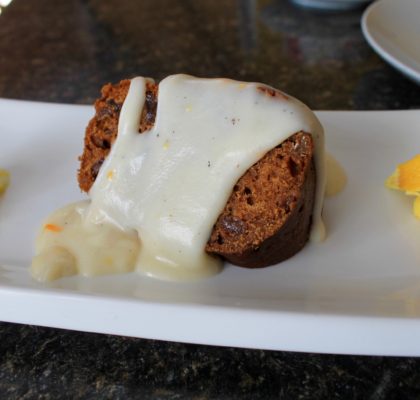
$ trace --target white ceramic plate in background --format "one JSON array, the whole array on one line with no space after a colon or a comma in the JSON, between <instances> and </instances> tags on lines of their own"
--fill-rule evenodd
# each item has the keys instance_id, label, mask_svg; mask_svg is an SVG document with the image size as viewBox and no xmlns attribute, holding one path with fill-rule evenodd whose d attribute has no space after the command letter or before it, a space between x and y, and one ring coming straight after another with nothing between
<instances>
[{"instance_id":1,"label":"white ceramic plate in background","mask_svg":"<svg viewBox=\"0 0 420 400\"><path fill-rule=\"evenodd\" d=\"M314 9L325 10L329 10L338 11L347 10L359 7L373 0L290 0L300 6Z\"/></svg>"},{"instance_id":2,"label":"white ceramic plate in background","mask_svg":"<svg viewBox=\"0 0 420 400\"><path fill-rule=\"evenodd\" d=\"M412 199L384 188L383 181L396 164L412 156L420 147L420 113L416 111L381 112L318 112L327 132L327 148L341 161L350 179L344 193L326 201L324 213L329 235L324 244L310 244L294 257L278 266L261 270L248 270L229 266L218 276L195 283L162 282L134 274L93 278L71 277L44 286L31 280L28 273L34 236L42 220L51 210L82 197L76 185L77 156L81 153L85 125L93 113L91 107L0 100L0 166L11 170L12 184L0 203L0 320L95 332L204 344L283 350L355 354L420 355L420 224L411 213Z\"/></svg>"},{"instance_id":3,"label":"white ceramic plate in background","mask_svg":"<svg viewBox=\"0 0 420 400\"><path fill-rule=\"evenodd\" d=\"M373 49L386 61L415 82L420 84L420 0L379 0L370 6L365 12L362 19L362 30L366 39Z\"/></svg>"}]
</instances>

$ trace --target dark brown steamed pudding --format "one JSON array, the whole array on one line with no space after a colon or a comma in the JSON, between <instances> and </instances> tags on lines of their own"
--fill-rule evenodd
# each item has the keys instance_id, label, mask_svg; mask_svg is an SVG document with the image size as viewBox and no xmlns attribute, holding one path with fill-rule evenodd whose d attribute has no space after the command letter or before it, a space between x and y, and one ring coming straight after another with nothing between
<instances>
[{"instance_id":1,"label":"dark brown steamed pudding","mask_svg":"<svg viewBox=\"0 0 420 400\"><path fill-rule=\"evenodd\" d=\"M314 164L314 144L310 133L297 132L288 139L267 153L238 180L226 205L216 222L206 246L206 252L212 255L219 256L231 263L242 267L259 268L279 263L300 251L309 239L315 195L316 175ZM118 132L118 123L119 115L130 85L129 79L114 85L108 84L102 88L101 96L95 103L95 114L86 129L83 154L80 158L81 163L78 175L79 187L87 193L95 180L103 162L109 153ZM153 126L157 110L158 84L147 83L146 100L139 127L139 135ZM269 97L284 96L279 92L262 86L261 90Z\"/></svg>"}]
</instances>

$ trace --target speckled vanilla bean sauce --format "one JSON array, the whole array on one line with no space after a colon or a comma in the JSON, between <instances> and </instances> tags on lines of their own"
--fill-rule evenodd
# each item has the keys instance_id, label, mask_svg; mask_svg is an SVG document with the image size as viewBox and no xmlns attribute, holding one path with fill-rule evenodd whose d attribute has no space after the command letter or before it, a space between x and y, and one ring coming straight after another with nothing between
<instances>
[{"instance_id":1,"label":"speckled vanilla bean sauce","mask_svg":"<svg viewBox=\"0 0 420 400\"><path fill-rule=\"evenodd\" d=\"M325 185L325 167L323 130L317 118L307 107L297 100L280 92L274 97L268 96L260 88L273 89L258 83L247 83L224 79L200 79L185 75L173 75L163 80L159 86L157 114L154 127L139 135L138 128L145 97L146 78L133 78L120 115L117 138L89 193L91 201L68 206L53 213L45 222L36 242L36 254L32 267L32 275L36 280L46 281L67 275L80 274L88 276L137 270L145 274L165 279L180 280L194 279L215 274L222 268L222 261L206 254L204 250L214 224L225 205L236 182L247 170L270 150L298 131L312 133L315 145L315 163L317 174L317 185L311 236L312 240L322 240L325 234L321 214ZM49 225L59 229L44 229Z\"/></svg>"}]
</instances>

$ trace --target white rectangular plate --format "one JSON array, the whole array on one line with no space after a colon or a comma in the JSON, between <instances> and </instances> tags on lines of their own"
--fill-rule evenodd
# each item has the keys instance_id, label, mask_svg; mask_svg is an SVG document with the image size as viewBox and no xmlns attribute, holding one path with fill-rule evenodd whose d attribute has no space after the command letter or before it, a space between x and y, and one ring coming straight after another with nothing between
<instances>
[{"instance_id":1,"label":"white rectangular plate","mask_svg":"<svg viewBox=\"0 0 420 400\"><path fill-rule=\"evenodd\" d=\"M296 256L278 266L260 270L246 270L228 265L219 276L195 283L175 283L158 281L135 274L94 278L66 278L44 286L32 281L28 272L35 234L43 218L54 209L82 197L76 184L77 156L81 153L85 126L93 113L92 107L0 100L0 166L11 171L11 186L0 202L0 320L78 330L193 343L281 350L355 354L420 355L420 222L411 215L411 199L385 189L383 183L396 164L420 152L420 111L372 112L318 112L326 130L327 148L343 165L348 175L348 185L341 194L326 201L324 212L329 238L322 244L309 244Z\"/></svg>"}]
</instances>

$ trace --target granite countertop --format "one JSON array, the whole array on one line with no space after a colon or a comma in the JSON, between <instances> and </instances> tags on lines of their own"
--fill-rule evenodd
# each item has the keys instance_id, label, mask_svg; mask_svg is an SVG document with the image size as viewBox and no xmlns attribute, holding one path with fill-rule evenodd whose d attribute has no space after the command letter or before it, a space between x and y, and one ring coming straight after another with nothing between
<instances>
[{"instance_id":1,"label":"granite countertop","mask_svg":"<svg viewBox=\"0 0 420 400\"><path fill-rule=\"evenodd\" d=\"M259 0L214 2L210 0L188 1L73 0L65 1L41 0L33 1L15 0L0 14L0 97L56 102L90 104L96 97L102 84L137 75L151 76L159 79L171 73L182 72L203 76L227 76L235 79L261 81L280 88L301 99L314 109L360 109L367 110L420 108L420 88L389 67L370 50L362 36L359 25L362 9L339 14L310 12L295 7L286 0ZM5 323L0 323L0 399L58 398L173 399L329 399L420 399L420 359L410 358L323 355L201 346L78 332Z\"/></svg>"}]
</instances>

